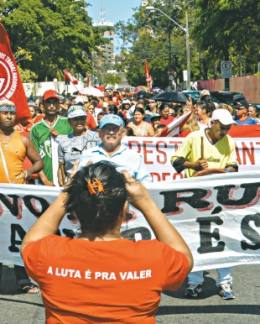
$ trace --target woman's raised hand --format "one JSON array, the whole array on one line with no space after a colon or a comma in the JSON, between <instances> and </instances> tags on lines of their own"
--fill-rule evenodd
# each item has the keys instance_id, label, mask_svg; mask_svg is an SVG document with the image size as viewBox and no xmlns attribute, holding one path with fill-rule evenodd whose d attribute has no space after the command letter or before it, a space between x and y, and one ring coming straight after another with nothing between
<instances>
[{"instance_id":1,"label":"woman's raised hand","mask_svg":"<svg viewBox=\"0 0 260 324\"><path fill-rule=\"evenodd\" d=\"M126 188L128 195L128 200L132 205L138 209L143 210L141 209L145 207L144 205L148 203L151 199L151 198L146 188L138 181L131 177L129 173L126 171L122 172L126 180Z\"/></svg>"}]
</instances>

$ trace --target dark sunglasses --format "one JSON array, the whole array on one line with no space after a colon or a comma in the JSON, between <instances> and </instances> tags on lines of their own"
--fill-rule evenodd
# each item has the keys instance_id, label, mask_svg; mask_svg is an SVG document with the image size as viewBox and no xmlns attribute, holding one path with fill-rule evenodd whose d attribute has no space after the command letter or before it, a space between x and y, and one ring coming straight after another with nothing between
<instances>
[{"instance_id":1,"label":"dark sunglasses","mask_svg":"<svg viewBox=\"0 0 260 324\"><path fill-rule=\"evenodd\" d=\"M49 99L45 101L45 104L49 105L53 104L54 105L59 103L59 100L57 99Z\"/></svg>"},{"instance_id":2,"label":"dark sunglasses","mask_svg":"<svg viewBox=\"0 0 260 324\"><path fill-rule=\"evenodd\" d=\"M68 120L75 121L85 121L86 120L86 116L80 116L78 117L71 118Z\"/></svg>"}]
</instances>

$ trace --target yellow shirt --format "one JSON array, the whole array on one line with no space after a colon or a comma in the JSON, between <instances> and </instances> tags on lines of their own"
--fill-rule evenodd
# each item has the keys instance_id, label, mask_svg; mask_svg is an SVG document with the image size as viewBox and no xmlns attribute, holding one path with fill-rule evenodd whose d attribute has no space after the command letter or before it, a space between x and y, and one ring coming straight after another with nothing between
<instances>
[{"instance_id":1,"label":"yellow shirt","mask_svg":"<svg viewBox=\"0 0 260 324\"><path fill-rule=\"evenodd\" d=\"M214 144L210 143L210 142L205 134L205 131L196 131L191 133L186 137L184 142L182 146L178 149L174 156L172 156L171 161L173 161L177 158L181 157L185 158L188 162L194 162L202 158L202 142L203 144L203 159L208 160L208 168L225 168L231 165L237 165L235 146L233 139L229 135L225 135L224 137ZM196 172L195 170L191 169L185 169L185 173L187 177L192 177ZM203 138L201 141L201 137Z\"/></svg>"},{"instance_id":2,"label":"yellow shirt","mask_svg":"<svg viewBox=\"0 0 260 324\"><path fill-rule=\"evenodd\" d=\"M9 138L5 140L1 140L0 155L0 183L17 183L21 184L25 183L25 179L23 177L18 179L17 180L17 176L21 174L24 170L23 165L24 160L26 156L26 147L23 142L21 136L20 132L14 131Z\"/></svg>"}]
</instances>

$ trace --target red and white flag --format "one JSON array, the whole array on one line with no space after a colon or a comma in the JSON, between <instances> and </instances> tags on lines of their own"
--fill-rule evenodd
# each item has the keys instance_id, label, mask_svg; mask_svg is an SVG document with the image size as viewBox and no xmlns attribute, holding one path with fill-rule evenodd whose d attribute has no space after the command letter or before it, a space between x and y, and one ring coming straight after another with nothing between
<instances>
[{"instance_id":1,"label":"red and white flag","mask_svg":"<svg viewBox=\"0 0 260 324\"><path fill-rule=\"evenodd\" d=\"M153 82L152 77L150 74L149 66L147 60L145 60L144 63L144 69L146 80L148 90L151 91L152 89Z\"/></svg>"},{"instance_id":2,"label":"red and white flag","mask_svg":"<svg viewBox=\"0 0 260 324\"><path fill-rule=\"evenodd\" d=\"M171 137L177 136L179 135L181 128L185 123L188 119L191 113L192 112L188 112L175 119L170 123L169 123L163 131L161 136L173 136Z\"/></svg>"},{"instance_id":3,"label":"red and white flag","mask_svg":"<svg viewBox=\"0 0 260 324\"><path fill-rule=\"evenodd\" d=\"M7 99L15 103L16 107L16 112L17 120L24 118L30 118L30 113L24 89L19 73L15 58L12 51L8 34L2 24L0 24L0 100Z\"/></svg>"},{"instance_id":4,"label":"red and white flag","mask_svg":"<svg viewBox=\"0 0 260 324\"><path fill-rule=\"evenodd\" d=\"M65 69L63 70L64 74L64 78L65 82L67 81L73 83L71 84L77 85L79 83L78 79L73 76L67 69Z\"/></svg>"}]
</instances>

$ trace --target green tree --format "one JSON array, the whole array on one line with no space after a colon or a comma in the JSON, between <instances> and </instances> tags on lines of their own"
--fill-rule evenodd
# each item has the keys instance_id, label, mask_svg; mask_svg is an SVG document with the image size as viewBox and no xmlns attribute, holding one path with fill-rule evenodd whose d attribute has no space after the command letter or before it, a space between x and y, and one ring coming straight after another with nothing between
<instances>
[{"instance_id":1,"label":"green tree","mask_svg":"<svg viewBox=\"0 0 260 324\"><path fill-rule=\"evenodd\" d=\"M260 33L260 1L251 0L149 0L147 4L163 11L182 26L185 27L185 12L188 12L189 22L191 57L191 77L195 80L220 77L220 61L230 59L233 63L233 75L240 75L256 73L260 55L259 43ZM120 63L117 67L122 69L127 73L128 81L132 84L144 83L143 60L147 59L150 65L152 74L156 85L163 87L167 86L169 73L174 74L176 80L182 81L182 72L186 67L186 52L184 38L184 33L167 18L156 10L149 15L145 7L140 7L136 11L132 19L125 23L120 22L117 26L118 34L123 41Z\"/></svg>"},{"instance_id":2,"label":"green tree","mask_svg":"<svg viewBox=\"0 0 260 324\"><path fill-rule=\"evenodd\" d=\"M25 59L18 62L22 70L29 70L36 74L39 81L56 78L61 79L62 75L62 70L66 68L72 71L85 75L86 72L91 70L91 52L101 43L101 38L98 32L93 28L91 19L87 14L84 0L75 1L71 0L29 0L25 1L15 0L11 0L0 3L0 9L2 13L2 22L9 33L14 53L21 49L30 54L30 59Z\"/></svg>"},{"instance_id":3,"label":"green tree","mask_svg":"<svg viewBox=\"0 0 260 324\"><path fill-rule=\"evenodd\" d=\"M213 77L218 77L220 74L220 60L231 60L233 63L233 74L240 74L255 73L257 69L257 64L260 59L259 55L260 51L259 39L260 37L260 2L252 0L196 0L196 21L193 34L201 53L201 61L203 68L204 78Z\"/></svg>"},{"instance_id":4,"label":"green tree","mask_svg":"<svg viewBox=\"0 0 260 324\"><path fill-rule=\"evenodd\" d=\"M120 84L121 80L122 81L120 76L118 74L114 73L106 73L103 78L104 84L106 85L110 84L108 85L113 85L113 86L117 84Z\"/></svg>"},{"instance_id":5,"label":"green tree","mask_svg":"<svg viewBox=\"0 0 260 324\"><path fill-rule=\"evenodd\" d=\"M121 68L124 68L127 74L128 80L131 84L145 84L144 67L144 61L146 58L151 68L151 72L154 82L154 86L166 87L169 83L169 76L173 75L178 84L182 82L182 72L186 67L185 33L179 28L169 19L156 10L149 13L144 7L140 7L135 13L132 19L125 24L121 22L117 25L118 34L123 41L123 48L121 62ZM165 0L163 1L150 1L152 5L166 13L184 27L185 25L184 17L188 4L191 9L194 1L171 1ZM193 64L198 64L196 59ZM191 19L192 9L189 15ZM192 45L192 49L196 48ZM194 71L198 71L197 67Z\"/></svg>"}]
</instances>

